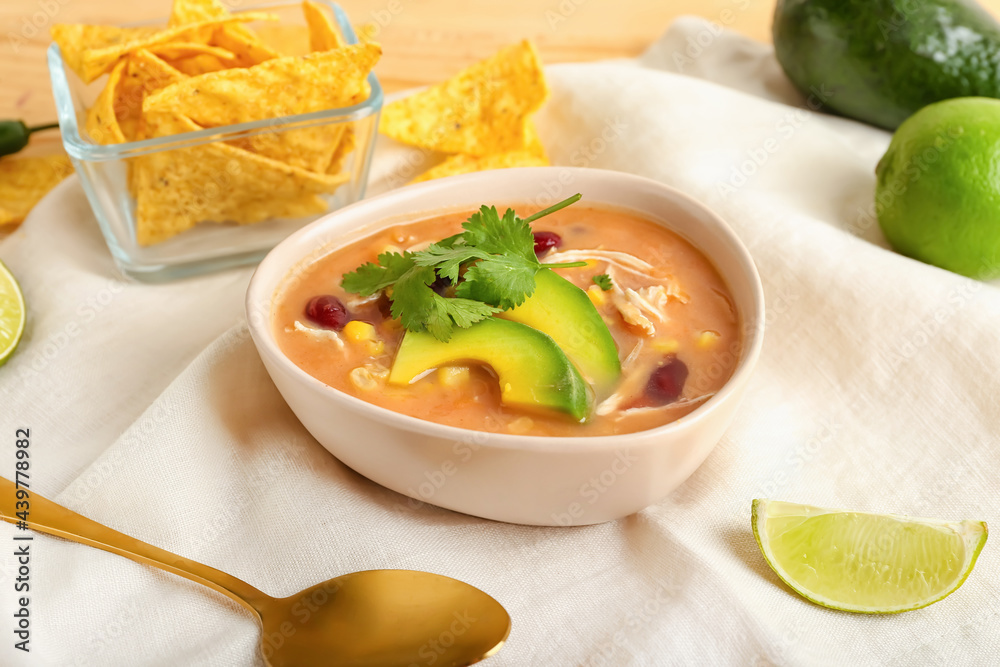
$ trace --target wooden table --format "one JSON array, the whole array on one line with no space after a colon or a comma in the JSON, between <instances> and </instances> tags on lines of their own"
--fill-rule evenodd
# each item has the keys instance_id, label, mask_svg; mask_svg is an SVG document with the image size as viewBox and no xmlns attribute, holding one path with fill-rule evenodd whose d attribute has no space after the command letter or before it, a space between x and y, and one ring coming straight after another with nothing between
<instances>
[{"instance_id":1,"label":"wooden table","mask_svg":"<svg viewBox=\"0 0 1000 667\"><path fill-rule=\"evenodd\" d=\"M386 51L376 70L387 92L440 81L466 65L493 53L497 48L522 38L534 38L546 63L592 60L639 55L680 14L700 15L758 40L768 41L775 0L339 0L356 25L371 22L380 26L379 38ZM0 11L0 118L21 118L38 125L55 119L44 52L49 42L49 29L54 22L115 24L167 17L171 0L1 0ZM58 132L38 136L28 151L37 155L59 151ZM265 4L267 0L222 0L234 8ZM1000 15L1000 0L983 0L984 6Z\"/></svg>"},{"instance_id":2,"label":"wooden table","mask_svg":"<svg viewBox=\"0 0 1000 667\"><path fill-rule=\"evenodd\" d=\"M378 38L386 51L376 71L387 92L443 80L466 65L490 55L501 46L523 38L534 38L546 63L592 60L639 55L679 14L698 14L763 41L768 39L774 0L339 0L356 26L367 21L380 26ZM129 3L118 0L1 0L0 5L0 118L20 118L33 125L55 120L55 116L44 53L50 41L49 28L56 23L116 24L167 17L171 0L143 0ZM57 131L36 135L27 154L46 154L61 150ZM234 8L265 4L267 0L222 0Z\"/></svg>"}]
</instances>

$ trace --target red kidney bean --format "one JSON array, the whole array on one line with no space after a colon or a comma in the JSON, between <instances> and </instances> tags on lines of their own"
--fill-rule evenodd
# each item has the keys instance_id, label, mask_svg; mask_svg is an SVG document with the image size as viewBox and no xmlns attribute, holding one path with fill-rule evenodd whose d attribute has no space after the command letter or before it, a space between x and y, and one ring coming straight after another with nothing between
<instances>
[{"instance_id":1,"label":"red kidney bean","mask_svg":"<svg viewBox=\"0 0 1000 667\"><path fill-rule=\"evenodd\" d=\"M331 295L321 295L315 297L308 302L305 312L307 317L313 322L325 328L341 331L352 318L345 306L339 299Z\"/></svg>"}]
</instances>

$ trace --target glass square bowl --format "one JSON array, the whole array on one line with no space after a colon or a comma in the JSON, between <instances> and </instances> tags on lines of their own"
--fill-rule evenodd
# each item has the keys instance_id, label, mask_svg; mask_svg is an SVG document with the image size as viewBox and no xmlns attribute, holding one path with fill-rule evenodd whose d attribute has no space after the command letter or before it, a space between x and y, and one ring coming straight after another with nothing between
<instances>
[{"instance_id":1,"label":"glass square bowl","mask_svg":"<svg viewBox=\"0 0 1000 667\"><path fill-rule=\"evenodd\" d=\"M86 114L107 81L107 75L88 85L65 65L59 47L53 43L48 50L48 65L65 149L70 157L114 259L124 274L143 281L163 281L259 261L268 251L289 234L326 213L359 200L364 196L383 98L382 88L373 72L367 77L371 92L367 100L355 105L176 134L159 138L103 146L86 133ZM315 210L300 217L270 218L250 225L223 221L204 221L160 243L140 245L137 234L137 202L129 186L130 163L138 158L159 154L155 164L176 164L171 159L185 160L186 149L216 142L236 142L265 133L280 133L327 126L345 126L345 132L353 132L354 148L346 155L340 172L348 178L330 194L318 195L328 207L322 212L314 199L308 208ZM308 51L308 35L300 1L249 7L240 11L264 11L278 15L280 22L243 23L257 30L261 40L287 55L301 55ZM203 183L190 184L190 199L226 196L226 187L232 187L233 175L222 169ZM341 7L327 0L316 0L332 17L346 43L355 45L359 41ZM268 192L259 192L259 201L267 202Z\"/></svg>"}]
</instances>

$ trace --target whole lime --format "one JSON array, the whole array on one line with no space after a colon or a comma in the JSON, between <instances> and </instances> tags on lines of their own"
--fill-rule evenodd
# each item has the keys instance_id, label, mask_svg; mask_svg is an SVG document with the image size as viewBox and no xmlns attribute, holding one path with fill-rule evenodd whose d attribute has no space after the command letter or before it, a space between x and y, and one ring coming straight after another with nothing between
<instances>
[{"instance_id":1,"label":"whole lime","mask_svg":"<svg viewBox=\"0 0 1000 667\"><path fill-rule=\"evenodd\" d=\"M970 97L947 100L924 107L904 122L895 133L888 149L877 166L876 210L881 228L892 247L904 255L974 278L988 279L1000 276L1000 99Z\"/></svg>"}]
</instances>

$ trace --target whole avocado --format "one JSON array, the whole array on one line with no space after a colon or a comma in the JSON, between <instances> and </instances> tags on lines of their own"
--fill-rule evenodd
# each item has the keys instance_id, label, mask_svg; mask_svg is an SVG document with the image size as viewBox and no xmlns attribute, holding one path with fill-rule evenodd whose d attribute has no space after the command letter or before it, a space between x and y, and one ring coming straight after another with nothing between
<instances>
[{"instance_id":1,"label":"whole avocado","mask_svg":"<svg viewBox=\"0 0 1000 667\"><path fill-rule=\"evenodd\" d=\"M773 38L777 58L790 79L816 106L887 129L894 129L917 110L933 102L958 97L1000 97L1000 25L975 2L963 0L778 0L773 23Z\"/></svg>"}]
</instances>

